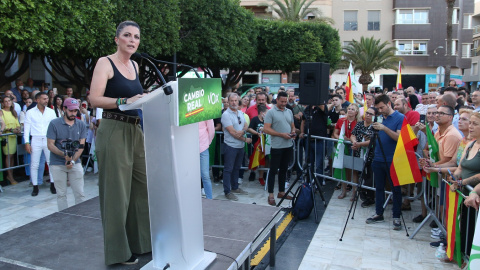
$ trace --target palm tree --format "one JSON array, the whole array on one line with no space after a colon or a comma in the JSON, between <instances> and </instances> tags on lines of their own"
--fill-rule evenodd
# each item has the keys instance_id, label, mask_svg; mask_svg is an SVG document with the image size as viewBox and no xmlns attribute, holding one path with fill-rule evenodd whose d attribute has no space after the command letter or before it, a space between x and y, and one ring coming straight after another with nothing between
<instances>
[{"instance_id":1,"label":"palm tree","mask_svg":"<svg viewBox=\"0 0 480 270\"><path fill-rule=\"evenodd\" d=\"M361 75L359 78L359 82L363 87L363 93L367 90L369 84L373 82L371 74L380 69L392 69L397 70L398 63L402 58L395 56L396 48L392 46L387 42L380 43L380 39L376 39L373 37L369 38L361 37L360 41L353 40L348 46L344 47L344 57L343 64L347 67L350 60L354 66L355 71L360 71Z\"/></svg>"},{"instance_id":2,"label":"palm tree","mask_svg":"<svg viewBox=\"0 0 480 270\"><path fill-rule=\"evenodd\" d=\"M446 61L447 61L445 68L444 86L447 87L450 79L451 67L452 45L452 24L453 10L455 2L455 0L446 0L447 6L447 36L446 53L447 57Z\"/></svg>"},{"instance_id":3,"label":"palm tree","mask_svg":"<svg viewBox=\"0 0 480 270\"><path fill-rule=\"evenodd\" d=\"M298 22L303 20L309 14L315 15L314 21L322 22L324 23L333 24L333 19L326 17L324 17L321 11L315 8L309 8L315 0L273 0L277 6L273 8L280 18L282 20Z\"/></svg>"}]
</instances>

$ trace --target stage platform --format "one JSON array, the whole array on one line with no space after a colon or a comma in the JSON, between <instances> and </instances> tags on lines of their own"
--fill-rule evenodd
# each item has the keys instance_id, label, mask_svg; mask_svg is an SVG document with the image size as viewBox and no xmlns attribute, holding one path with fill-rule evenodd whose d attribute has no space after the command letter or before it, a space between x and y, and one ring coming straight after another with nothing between
<instances>
[{"instance_id":1,"label":"stage platform","mask_svg":"<svg viewBox=\"0 0 480 270\"><path fill-rule=\"evenodd\" d=\"M62 270L87 269L139 269L152 260L151 253L140 256L138 264L130 266L122 265L105 266L104 262L103 239L99 205L99 198L95 197L83 203L45 217L0 235L0 269L4 270L17 269L37 269L41 270L54 269ZM207 269L237 269L237 264L228 256L236 259L240 267L245 261L248 268L250 256L263 241L270 231L283 217L285 212L276 207L237 203L228 201L202 199L205 249L218 254L216 259Z\"/></svg>"}]
</instances>

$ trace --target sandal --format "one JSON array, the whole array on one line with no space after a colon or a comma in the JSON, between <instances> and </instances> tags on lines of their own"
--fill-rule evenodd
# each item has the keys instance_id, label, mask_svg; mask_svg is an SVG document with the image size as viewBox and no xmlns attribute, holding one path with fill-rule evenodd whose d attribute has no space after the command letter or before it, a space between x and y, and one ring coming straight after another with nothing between
<instances>
[{"instance_id":1,"label":"sandal","mask_svg":"<svg viewBox=\"0 0 480 270\"><path fill-rule=\"evenodd\" d=\"M338 199L342 199L346 197L346 193L343 193L341 194L337 197Z\"/></svg>"}]
</instances>

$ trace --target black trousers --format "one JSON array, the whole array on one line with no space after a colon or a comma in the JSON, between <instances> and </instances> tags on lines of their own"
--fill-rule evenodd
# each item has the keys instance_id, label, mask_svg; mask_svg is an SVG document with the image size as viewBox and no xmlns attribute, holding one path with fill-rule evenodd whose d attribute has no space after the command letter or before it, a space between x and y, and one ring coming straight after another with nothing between
<instances>
[{"instance_id":1,"label":"black trousers","mask_svg":"<svg viewBox=\"0 0 480 270\"><path fill-rule=\"evenodd\" d=\"M293 154L293 147L289 147L287 148L276 148L278 149L272 148L271 151L271 157L270 168L268 178L268 192L273 194L274 188L275 178L278 169L278 176L279 192L285 192L285 184L286 174L288 167L289 162Z\"/></svg>"}]
</instances>

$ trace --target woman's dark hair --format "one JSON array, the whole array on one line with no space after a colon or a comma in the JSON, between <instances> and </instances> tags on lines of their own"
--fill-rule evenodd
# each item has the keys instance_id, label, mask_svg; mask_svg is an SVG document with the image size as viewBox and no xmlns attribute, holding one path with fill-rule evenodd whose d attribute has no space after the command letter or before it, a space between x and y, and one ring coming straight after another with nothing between
<instances>
[{"instance_id":1,"label":"woman's dark hair","mask_svg":"<svg viewBox=\"0 0 480 270\"><path fill-rule=\"evenodd\" d=\"M64 100L62 96L60 95L56 95L53 99L53 108L57 117L60 117L61 116L60 112L61 112L63 108L63 104ZM59 97L62 101L62 103L60 107L59 109L56 102Z\"/></svg>"},{"instance_id":2,"label":"woman's dark hair","mask_svg":"<svg viewBox=\"0 0 480 270\"><path fill-rule=\"evenodd\" d=\"M7 98L11 100L12 102L12 104L9 110L16 119L18 119L18 116L15 110L14 103L11 97L7 96L3 96L2 99L2 103L4 102L5 98Z\"/></svg>"},{"instance_id":3,"label":"woman's dark hair","mask_svg":"<svg viewBox=\"0 0 480 270\"><path fill-rule=\"evenodd\" d=\"M417 96L415 95L409 95L409 102L412 109L413 110L415 110L416 106L420 103Z\"/></svg>"},{"instance_id":4,"label":"woman's dark hair","mask_svg":"<svg viewBox=\"0 0 480 270\"><path fill-rule=\"evenodd\" d=\"M124 21L119 24L116 30L116 37L119 37L120 34L125 27L129 26L133 26L139 29L140 31L140 28L138 24L136 22L132 21Z\"/></svg>"}]
</instances>

